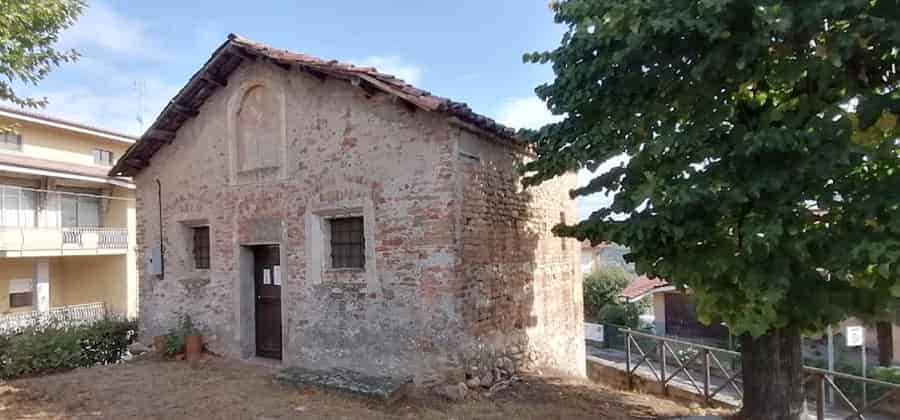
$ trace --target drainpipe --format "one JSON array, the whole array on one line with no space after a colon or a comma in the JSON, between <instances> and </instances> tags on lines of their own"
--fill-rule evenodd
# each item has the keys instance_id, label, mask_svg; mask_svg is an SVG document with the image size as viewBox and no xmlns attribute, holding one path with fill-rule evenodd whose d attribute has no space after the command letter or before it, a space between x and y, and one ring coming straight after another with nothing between
<instances>
[{"instance_id":1,"label":"drainpipe","mask_svg":"<svg viewBox=\"0 0 900 420\"><path fill-rule=\"evenodd\" d=\"M164 278L165 268L165 253L163 221L162 198L162 189L160 180L157 177L156 181L158 188L158 218L159 226L160 248L160 265L161 271L160 278Z\"/></svg>"}]
</instances>

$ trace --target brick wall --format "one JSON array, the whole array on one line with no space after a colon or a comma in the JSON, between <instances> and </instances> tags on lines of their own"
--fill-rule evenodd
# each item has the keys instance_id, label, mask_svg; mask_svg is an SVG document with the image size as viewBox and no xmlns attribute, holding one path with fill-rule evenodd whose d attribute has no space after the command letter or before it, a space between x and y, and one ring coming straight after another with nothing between
<instances>
[{"instance_id":1,"label":"brick wall","mask_svg":"<svg viewBox=\"0 0 900 420\"><path fill-rule=\"evenodd\" d=\"M575 186L575 175L563 176L538 186L523 190L516 166L525 156L506 147L484 141L467 132L460 132L459 189L463 198L459 217L460 263L458 268L460 289L458 305L466 323L468 338L464 359L468 370L483 370L503 358L512 359L517 369L530 370L552 368L576 375L584 375L584 353L581 278L578 262L580 249L577 240L554 237L550 229L559 222L572 220L577 215L574 202L568 198L568 190Z\"/></svg>"},{"instance_id":2,"label":"brick wall","mask_svg":"<svg viewBox=\"0 0 900 420\"><path fill-rule=\"evenodd\" d=\"M490 341L497 352L578 371L571 354L580 338L580 282L577 278L577 245L548 236L561 211L575 215L565 192L570 179L533 191L531 199L521 199L507 161L503 170L479 169L460 160L461 144L474 142L490 163L496 153L508 157L509 149L491 144L449 123L443 115L408 109L385 95L366 96L366 92L342 81L314 77L260 62L241 66L202 107L200 114L181 127L173 144L163 147L134 179L137 185L141 330L146 340L175 326L181 314L190 314L203 331L210 350L232 357L253 357L253 285L248 279L248 247L258 243L281 245L283 347L285 364L318 367L339 366L373 374L412 375L420 384L457 378L470 361L487 354L478 348ZM366 268L356 271L327 270L321 235L321 218L348 212L364 216L366 227ZM276 97L258 101L257 115L281 121L260 125L269 131L235 130L235 113L247 107L241 100L243 93L261 83ZM192 268L190 225L209 224L211 235L211 268L205 271ZM161 242L165 248L165 277L148 275L147 250ZM248 172L245 158L234 157L256 146L270 167ZM488 180L481 193L461 189L476 172ZM488 231L483 242L465 226L464 215ZM160 233L157 179L162 187L162 240ZM563 339L560 327L578 336ZM243 144L235 148L237 131Z\"/></svg>"}]
</instances>

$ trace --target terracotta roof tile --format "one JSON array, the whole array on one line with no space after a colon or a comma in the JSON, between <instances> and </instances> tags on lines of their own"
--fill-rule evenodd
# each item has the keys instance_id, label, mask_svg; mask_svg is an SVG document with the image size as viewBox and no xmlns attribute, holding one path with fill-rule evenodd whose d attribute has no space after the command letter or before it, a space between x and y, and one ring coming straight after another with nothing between
<instances>
[{"instance_id":1,"label":"terracotta roof tile","mask_svg":"<svg viewBox=\"0 0 900 420\"><path fill-rule=\"evenodd\" d=\"M645 276L640 276L632 281L620 294L621 297L631 300L639 297L658 288L669 285L668 281L658 278L649 278Z\"/></svg>"},{"instance_id":2,"label":"terracotta roof tile","mask_svg":"<svg viewBox=\"0 0 900 420\"><path fill-rule=\"evenodd\" d=\"M433 95L427 91L416 87L392 75L379 72L373 67L361 67L335 60L326 60L308 55L274 48L231 34L204 65L169 103L137 143L130 148L110 173L131 176L145 166L154 153L168 141L155 141L154 133L173 133L179 128L222 83L213 80L225 80L248 57L262 57L286 68L303 70L315 75L338 78L366 88L391 94L423 110L444 113L492 136L496 140L520 147L524 146L515 136L515 130L498 123L492 119L474 112L464 103ZM187 108L192 112L178 112Z\"/></svg>"}]
</instances>

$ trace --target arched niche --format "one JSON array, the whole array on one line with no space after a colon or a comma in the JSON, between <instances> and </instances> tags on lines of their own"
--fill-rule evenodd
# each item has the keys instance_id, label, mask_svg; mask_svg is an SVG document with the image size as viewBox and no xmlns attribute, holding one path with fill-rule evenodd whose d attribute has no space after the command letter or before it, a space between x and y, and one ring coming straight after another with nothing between
<instances>
[{"instance_id":1,"label":"arched niche","mask_svg":"<svg viewBox=\"0 0 900 420\"><path fill-rule=\"evenodd\" d=\"M277 94L267 86L260 84L251 86L244 90L240 98L234 117L235 164L238 172L253 171L259 169L276 168L280 166L282 150L282 102Z\"/></svg>"}]
</instances>

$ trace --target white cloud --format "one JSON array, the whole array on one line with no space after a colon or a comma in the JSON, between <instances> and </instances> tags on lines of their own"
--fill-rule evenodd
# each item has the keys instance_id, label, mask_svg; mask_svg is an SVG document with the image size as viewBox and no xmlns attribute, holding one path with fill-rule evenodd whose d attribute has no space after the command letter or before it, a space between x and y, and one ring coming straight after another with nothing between
<instances>
[{"instance_id":1,"label":"white cloud","mask_svg":"<svg viewBox=\"0 0 900 420\"><path fill-rule=\"evenodd\" d=\"M357 66L368 67L375 67L378 71L396 76L410 84L417 85L421 79L422 69L417 65L406 62L401 58L397 56L382 56L372 55L359 60L350 60L349 62Z\"/></svg>"},{"instance_id":2,"label":"white cloud","mask_svg":"<svg viewBox=\"0 0 900 420\"><path fill-rule=\"evenodd\" d=\"M139 135L153 120L158 112L177 91L178 87L156 80L146 80L142 100L137 90L125 75L118 79L109 77L112 87L105 89L92 89L85 87L76 87L51 91L36 91L35 96L48 98L48 105L38 112L81 123L130 134ZM143 127L138 121L139 111L143 108Z\"/></svg>"},{"instance_id":3,"label":"white cloud","mask_svg":"<svg viewBox=\"0 0 900 420\"><path fill-rule=\"evenodd\" d=\"M601 193L595 193L585 197L578 197L576 200L579 212L579 218L583 220L589 216L592 212L602 208L607 208L612 204L615 194L611 193L599 192ZM607 172L614 167L627 163L628 159L627 155L621 154L610 159L599 166L593 173L585 169L578 171L578 187L587 185L593 178Z\"/></svg>"},{"instance_id":4,"label":"white cloud","mask_svg":"<svg viewBox=\"0 0 900 420\"><path fill-rule=\"evenodd\" d=\"M95 47L108 52L130 57L157 57L160 50L148 34L147 24L140 20L126 16L116 11L104 1L92 1L85 9L82 15L73 26L62 34L60 40L60 46L82 50L86 47Z\"/></svg>"},{"instance_id":5,"label":"white cloud","mask_svg":"<svg viewBox=\"0 0 900 420\"><path fill-rule=\"evenodd\" d=\"M514 98L507 101L500 106L497 120L503 124L515 128L525 128L536 129L548 123L560 121L562 116L554 115L548 110L545 103L535 96L528 97Z\"/></svg>"},{"instance_id":6,"label":"white cloud","mask_svg":"<svg viewBox=\"0 0 900 420\"><path fill-rule=\"evenodd\" d=\"M502 104L498 113L498 121L513 128L525 128L536 129L546 124L562 120L563 116L552 114L547 108L545 103L536 97L523 97L509 100ZM615 194L595 193L594 194L576 199L579 212L579 219L584 220L594 211L611 206ZM578 171L578 186L585 186L593 178L604 173L628 160L625 155L619 155L602 164L594 173L584 169Z\"/></svg>"}]
</instances>

